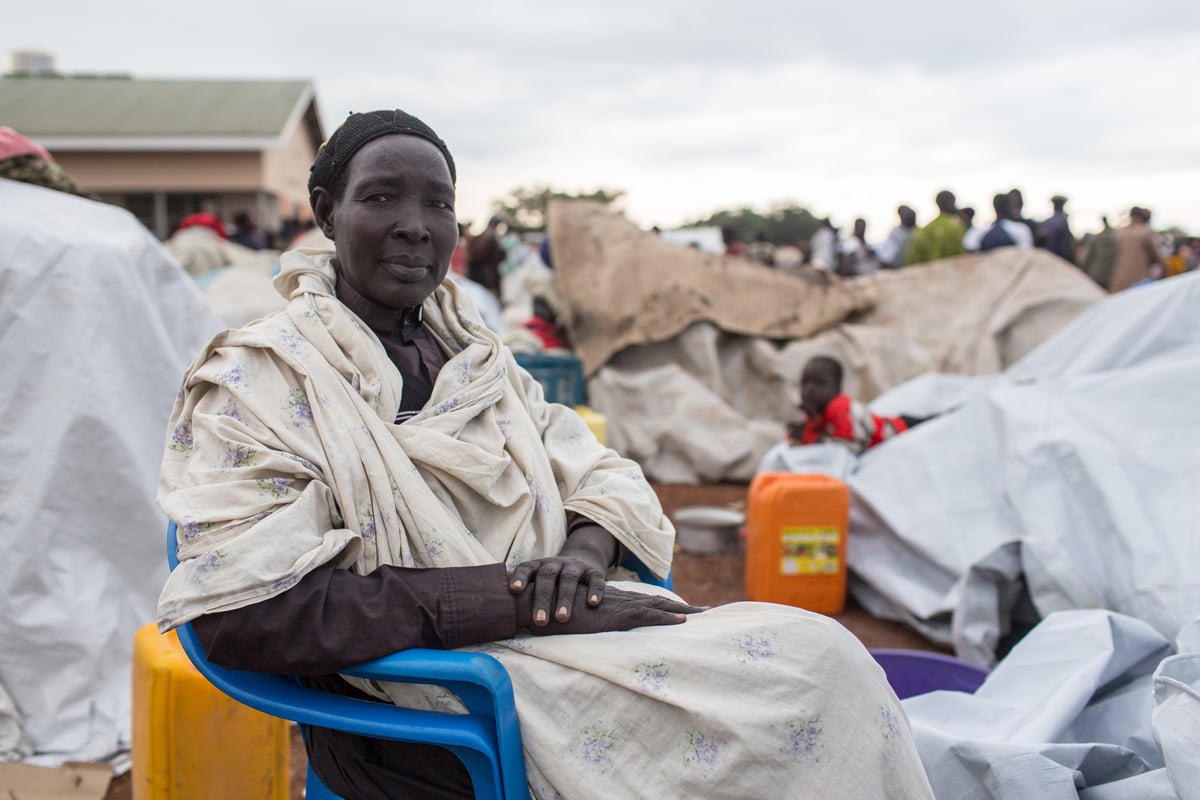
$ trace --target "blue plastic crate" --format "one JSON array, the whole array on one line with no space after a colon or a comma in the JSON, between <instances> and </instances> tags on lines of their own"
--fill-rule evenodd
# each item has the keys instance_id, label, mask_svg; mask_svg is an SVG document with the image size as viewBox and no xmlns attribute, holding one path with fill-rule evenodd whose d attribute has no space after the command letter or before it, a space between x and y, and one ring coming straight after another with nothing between
<instances>
[{"instance_id":1,"label":"blue plastic crate","mask_svg":"<svg viewBox=\"0 0 1200 800\"><path fill-rule=\"evenodd\" d=\"M518 364L525 369L542 385L546 401L572 406L584 405L586 401L586 387L581 361L576 357L568 355L536 354L516 354L515 358Z\"/></svg>"}]
</instances>

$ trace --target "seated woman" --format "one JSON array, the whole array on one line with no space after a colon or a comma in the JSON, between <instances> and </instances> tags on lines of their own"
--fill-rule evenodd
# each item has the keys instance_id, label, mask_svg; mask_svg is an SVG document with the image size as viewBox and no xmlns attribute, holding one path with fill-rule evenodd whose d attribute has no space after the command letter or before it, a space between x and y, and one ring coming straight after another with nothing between
<instances>
[{"instance_id":1,"label":"seated woman","mask_svg":"<svg viewBox=\"0 0 1200 800\"><path fill-rule=\"evenodd\" d=\"M285 253L277 285L289 302L286 310L217 337L191 366L174 409L161 475L159 505L180 525L179 564L159 599L162 631L192 620L211 660L233 668L297 673L330 692L369 695L412 707L449 709L458 701L443 690L341 678L339 668L409 647L470 648L497 656L513 680L531 791L536 798L763 797L770 796L929 797L929 789L900 706L868 652L836 622L798 609L747 602L700 612L676 597L634 582L614 566L628 550L660 577L669 572L674 532L638 466L599 444L573 410L550 403L445 275L456 241L454 161L442 140L422 122L398 110L351 115L320 150L309 181L314 216L336 250ZM310 760L329 788L348 798L471 797L467 772L446 751L313 729L308 741Z\"/></svg>"},{"instance_id":2,"label":"seated woman","mask_svg":"<svg viewBox=\"0 0 1200 800\"><path fill-rule=\"evenodd\" d=\"M842 393L843 369L841 363L829 356L816 356L806 363L800 381L802 421L790 424L788 428L788 441L792 446L833 442L843 445L858 455L892 437L908 430L929 418L906 416L889 417L875 414L863 404Z\"/></svg>"}]
</instances>

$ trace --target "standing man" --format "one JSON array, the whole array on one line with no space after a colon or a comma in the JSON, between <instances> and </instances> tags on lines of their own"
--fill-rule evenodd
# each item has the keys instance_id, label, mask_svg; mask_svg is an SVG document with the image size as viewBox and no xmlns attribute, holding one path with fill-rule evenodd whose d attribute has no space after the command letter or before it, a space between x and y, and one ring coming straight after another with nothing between
<instances>
[{"instance_id":1,"label":"standing man","mask_svg":"<svg viewBox=\"0 0 1200 800\"><path fill-rule=\"evenodd\" d=\"M824 218L821 222L821 226L812 236L810 242L810 263L816 268L832 272L837 266L838 246L837 230L829 218Z\"/></svg>"},{"instance_id":2,"label":"standing man","mask_svg":"<svg viewBox=\"0 0 1200 800\"><path fill-rule=\"evenodd\" d=\"M1023 249L1033 248L1033 237L1028 227L1011 218L1011 195L1007 193L999 193L992 198L996 219L992 226L984 230L974 248L981 252L987 252L998 248L1013 246Z\"/></svg>"},{"instance_id":3,"label":"standing man","mask_svg":"<svg viewBox=\"0 0 1200 800\"><path fill-rule=\"evenodd\" d=\"M900 224L893 228L885 241L877 248L876 253L882 268L899 268L905 265L910 245L916 228L916 218L914 210L906 205L900 205L897 210Z\"/></svg>"},{"instance_id":4,"label":"standing man","mask_svg":"<svg viewBox=\"0 0 1200 800\"><path fill-rule=\"evenodd\" d=\"M940 214L932 221L915 232L906 261L906 266L959 255L963 252L962 242L965 230L957 212L955 195L946 189L937 194L935 200Z\"/></svg>"},{"instance_id":5,"label":"standing man","mask_svg":"<svg viewBox=\"0 0 1200 800\"><path fill-rule=\"evenodd\" d=\"M1107 290L1112 277L1116 255L1114 239L1116 231L1110 226L1107 216L1102 216L1102 232L1091 237L1090 241L1085 238L1087 244L1082 268L1084 272L1103 288Z\"/></svg>"},{"instance_id":6,"label":"standing man","mask_svg":"<svg viewBox=\"0 0 1200 800\"><path fill-rule=\"evenodd\" d=\"M1067 215L1064 210L1067 199L1064 195L1056 195L1051 198L1053 209L1053 215L1038 226L1036 238L1040 246L1073 264L1076 264L1075 247L1075 240L1069 228Z\"/></svg>"},{"instance_id":7,"label":"standing man","mask_svg":"<svg viewBox=\"0 0 1200 800\"><path fill-rule=\"evenodd\" d=\"M1130 213L1130 223L1116 232L1114 238L1116 256L1111 280L1108 287L1110 292L1119 292L1153 277L1152 270L1155 266L1162 266L1163 262L1159 254L1155 237L1149 226L1151 215L1150 210L1135 206Z\"/></svg>"},{"instance_id":8,"label":"standing man","mask_svg":"<svg viewBox=\"0 0 1200 800\"><path fill-rule=\"evenodd\" d=\"M1025 225L1029 230L1031 240L1036 241L1036 225L1033 220L1023 216L1023 197L1020 189L1014 188L1008 193L1009 199L1010 218L1014 221Z\"/></svg>"},{"instance_id":9,"label":"standing man","mask_svg":"<svg viewBox=\"0 0 1200 800\"><path fill-rule=\"evenodd\" d=\"M842 240L839 246L838 263L838 273L846 277L869 274L877 270L879 266L873 249L866 242L866 221L862 217L854 220L853 232L851 236Z\"/></svg>"}]
</instances>

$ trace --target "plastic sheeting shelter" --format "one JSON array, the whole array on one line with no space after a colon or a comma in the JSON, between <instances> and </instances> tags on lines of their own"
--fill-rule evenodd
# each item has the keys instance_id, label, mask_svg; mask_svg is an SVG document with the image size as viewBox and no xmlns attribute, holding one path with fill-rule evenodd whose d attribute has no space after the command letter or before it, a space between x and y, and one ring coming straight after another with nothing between
<instances>
[{"instance_id":1,"label":"plastic sheeting shelter","mask_svg":"<svg viewBox=\"0 0 1200 800\"><path fill-rule=\"evenodd\" d=\"M883 395L872 406L878 412L923 414L955 409L865 453L849 480L854 495L849 553L853 593L872 614L905 620L933 640L952 644L959 656L987 666L1013 625L1061 610L1103 607L1141 620L1171 639L1200 607L1200 427L1196 422L1200 391L1200 274L1191 274L1111 296L998 377L925 376Z\"/></svg>"},{"instance_id":2,"label":"plastic sheeting shelter","mask_svg":"<svg viewBox=\"0 0 1200 800\"><path fill-rule=\"evenodd\" d=\"M0 343L4 351L5 380L0 383L0 552L0 735L0 759L29 758L41 763L108 758L128 748L131 716L130 664L134 631L155 618L156 599L167 574L161 539L165 521L154 502L167 418L184 370L206 340L221 327L182 268L135 218L119 208L0 178Z\"/></svg>"}]
</instances>

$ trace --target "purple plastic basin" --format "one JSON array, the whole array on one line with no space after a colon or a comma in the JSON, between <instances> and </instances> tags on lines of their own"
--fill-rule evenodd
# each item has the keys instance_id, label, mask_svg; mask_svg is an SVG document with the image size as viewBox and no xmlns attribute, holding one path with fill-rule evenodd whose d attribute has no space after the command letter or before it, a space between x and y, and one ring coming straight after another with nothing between
<instances>
[{"instance_id":1,"label":"purple plastic basin","mask_svg":"<svg viewBox=\"0 0 1200 800\"><path fill-rule=\"evenodd\" d=\"M949 655L925 651L896 649L871 649L870 653L884 670L888 681L899 698L903 699L937 690L950 690L972 693L982 684L988 673L985 669Z\"/></svg>"}]
</instances>

